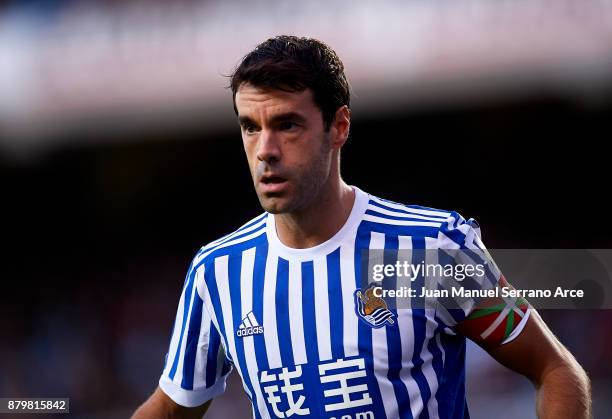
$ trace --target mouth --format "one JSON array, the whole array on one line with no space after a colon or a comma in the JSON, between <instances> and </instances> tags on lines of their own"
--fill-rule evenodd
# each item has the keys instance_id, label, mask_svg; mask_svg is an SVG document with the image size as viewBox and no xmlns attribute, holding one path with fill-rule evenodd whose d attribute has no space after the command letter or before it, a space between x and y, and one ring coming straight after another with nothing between
<instances>
[{"instance_id":1,"label":"mouth","mask_svg":"<svg viewBox=\"0 0 612 419\"><path fill-rule=\"evenodd\" d=\"M260 190L265 193L277 193L282 191L287 186L288 182L287 178L277 175L274 174L270 175L265 175L261 177L259 182Z\"/></svg>"}]
</instances>

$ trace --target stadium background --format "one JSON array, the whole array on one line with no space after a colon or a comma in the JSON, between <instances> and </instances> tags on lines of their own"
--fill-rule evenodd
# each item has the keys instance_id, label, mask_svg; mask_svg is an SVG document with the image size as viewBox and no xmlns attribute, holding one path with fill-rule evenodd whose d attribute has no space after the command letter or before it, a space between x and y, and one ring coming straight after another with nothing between
<instances>
[{"instance_id":1,"label":"stadium background","mask_svg":"<svg viewBox=\"0 0 612 419\"><path fill-rule=\"evenodd\" d=\"M0 1L0 183L2 194L2 248L0 307L0 397L71 397L72 418L125 418L156 387L180 291L190 258L201 245L241 225L260 211L250 180L224 74L229 74L241 56L270 35L288 33L320 37L339 52L353 87L353 122L350 140L343 152L342 170L347 181L377 195L404 202L456 210L479 221L488 248L612 248L612 230L608 210L612 100L612 8L609 1L480 1L386 2L374 7L362 1L347 3L333 1L296 4L270 0L252 2L190 1ZM612 314L607 310L541 312L552 329L577 357L593 379L596 418L612 412ZM471 344L468 356L468 401L474 418L533 418L533 389L527 380L504 369ZM207 418L248 417L250 410L235 373L225 394L215 402Z\"/></svg>"}]
</instances>

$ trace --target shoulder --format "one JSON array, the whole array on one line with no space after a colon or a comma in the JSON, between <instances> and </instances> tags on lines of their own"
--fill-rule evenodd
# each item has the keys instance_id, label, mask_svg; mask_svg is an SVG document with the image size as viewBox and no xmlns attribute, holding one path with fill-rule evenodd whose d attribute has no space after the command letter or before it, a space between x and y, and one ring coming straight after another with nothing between
<instances>
[{"instance_id":1,"label":"shoulder","mask_svg":"<svg viewBox=\"0 0 612 419\"><path fill-rule=\"evenodd\" d=\"M444 223L452 222L452 218L456 218L458 213L452 211L429 207L420 205L396 202L370 194L366 212L370 219L374 218L377 221L382 222L386 220L391 224L395 221L408 221L423 222L423 225L434 227L439 227Z\"/></svg>"},{"instance_id":2,"label":"shoulder","mask_svg":"<svg viewBox=\"0 0 612 419\"><path fill-rule=\"evenodd\" d=\"M194 258L193 265L201 265L220 256L228 255L236 251L241 251L245 248L254 246L256 241L260 240L263 236L265 237L267 215L269 213L265 212L248 221L235 230L230 233L208 243L199 249Z\"/></svg>"},{"instance_id":3,"label":"shoulder","mask_svg":"<svg viewBox=\"0 0 612 419\"><path fill-rule=\"evenodd\" d=\"M407 213L418 214L438 218L446 218L453 212L446 210L440 209L413 204L401 203L386 199L370 194L369 195L369 207L385 209L393 211L398 211L402 213Z\"/></svg>"},{"instance_id":4,"label":"shoulder","mask_svg":"<svg viewBox=\"0 0 612 419\"><path fill-rule=\"evenodd\" d=\"M480 237L480 227L476 220L472 218L467 219L463 217L459 211L453 210L435 208L421 205L397 202L369 194L369 200L366 212L366 220L374 221L387 224L423 226L431 227L438 231L438 235L448 235L458 237L458 235L465 236L468 232L473 231Z\"/></svg>"}]
</instances>

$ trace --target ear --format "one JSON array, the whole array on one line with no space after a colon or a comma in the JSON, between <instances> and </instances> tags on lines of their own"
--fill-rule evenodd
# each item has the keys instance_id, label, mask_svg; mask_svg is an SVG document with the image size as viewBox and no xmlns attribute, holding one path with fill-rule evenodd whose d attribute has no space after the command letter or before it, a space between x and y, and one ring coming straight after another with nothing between
<instances>
[{"instance_id":1,"label":"ear","mask_svg":"<svg viewBox=\"0 0 612 419\"><path fill-rule=\"evenodd\" d=\"M350 127L350 120L351 112L348 106L344 105L337 109L335 116L330 128L331 132L332 144L333 149L340 149L346 142L348 138Z\"/></svg>"}]
</instances>

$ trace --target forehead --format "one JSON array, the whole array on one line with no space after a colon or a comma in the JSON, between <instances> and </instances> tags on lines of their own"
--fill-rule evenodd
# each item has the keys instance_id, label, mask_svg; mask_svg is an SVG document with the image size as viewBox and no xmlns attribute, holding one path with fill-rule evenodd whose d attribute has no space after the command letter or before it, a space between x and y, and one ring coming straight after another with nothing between
<instances>
[{"instance_id":1,"label":"forehead","mask_svg":"<svg viewBox=\"0 0 612 419\"><path fill-rule=\"evenodd\" d=\"M253 86L249 84L243 84L237 89L235 100L236 106L239 116L263 113L270 116L278 113L293 112L306 113L319 111L314 102L312 92L309 88L298 92L291 92L275 89L266 89Z\"/></svg>"}]
</instances>

